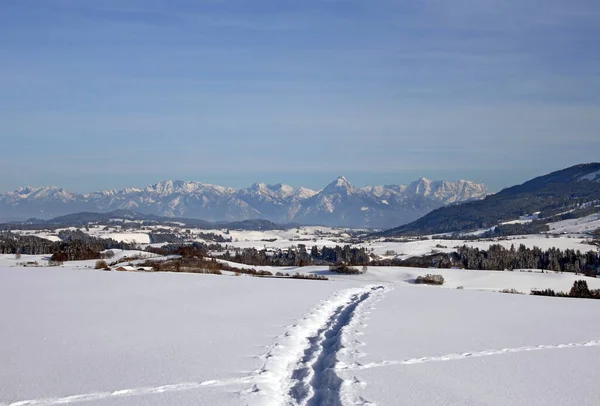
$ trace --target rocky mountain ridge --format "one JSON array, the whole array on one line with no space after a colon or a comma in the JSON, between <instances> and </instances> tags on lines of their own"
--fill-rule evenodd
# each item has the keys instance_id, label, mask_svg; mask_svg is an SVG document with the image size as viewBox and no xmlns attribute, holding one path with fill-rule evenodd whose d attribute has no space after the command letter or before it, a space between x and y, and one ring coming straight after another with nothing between
<instances>
[{"instance_id":1,"label":"rocky mountain ridge","mask_svg":"<svg viewBox=\"0 0 600 406\"><path fill-rule=\"evenodd\" d=\"M433 181L423 178L406 185L369 186L360 188L354 186L344 177L339 177L319 191L303 188L294 188L285 184L267 185L263 183L256 183L246 189L236 189L194 181L167 180L142 188L113 189L84 194L73 193L63 188L53 187L23 187L11 192L0 194L0 221L19 220L33 217L43 219L82 211L105 212L123 209L164 216L198 218L210 221L236 221L259 218L281 223L320 224L334 226L384 228L412 221L433 210L448 204L483 198L489 193L485 185L463 180L457 182Z\"/></svg>"}]
</instances>

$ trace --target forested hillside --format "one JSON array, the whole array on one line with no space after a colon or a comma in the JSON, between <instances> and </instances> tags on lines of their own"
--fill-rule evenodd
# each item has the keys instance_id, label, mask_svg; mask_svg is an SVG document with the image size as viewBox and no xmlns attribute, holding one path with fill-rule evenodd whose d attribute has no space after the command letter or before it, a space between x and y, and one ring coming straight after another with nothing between
<instances>
[{"instance_id":1,"label":"forested hillside","mask_svg":"<svg viewBox=\"0 0 600 406\"><path fill-rule=\"evenodd\" d=\"M444 233L460 232L493 227L504 221L517 219L521 216L539 212L537 217L544 218L553 216L558 213L593 205L600 201L600 162L575 166L533 179L520 185L505 189L482 200L440 208L409 224L388 230L383 234L388 235L410 235Z\"/></svg>"}]
</instances>

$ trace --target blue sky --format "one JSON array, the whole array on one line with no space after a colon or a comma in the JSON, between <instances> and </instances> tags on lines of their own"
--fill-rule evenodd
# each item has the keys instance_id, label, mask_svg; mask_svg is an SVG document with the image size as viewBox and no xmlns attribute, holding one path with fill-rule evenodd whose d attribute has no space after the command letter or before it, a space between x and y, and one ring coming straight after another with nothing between
<instances>
[{"instance_id":1,"label":"blue sky","mask_svg":"<svg viewBox=\"0 0 600 406\"><path fill-rule=\"evenodd\" d=\"M0 7L0 131L2 144L0 192L26 185L55 185L82 192L115 187L140 186L166 179L197 180L241 188L257 181L319 188L341 174L357 185L403 183L422 176L437 179L470 179L487 183L494 190L573 164L600 160L600 3L596 0L429 0L411 1L373 0L5 0Z\"/></svg>"}]
</instances>

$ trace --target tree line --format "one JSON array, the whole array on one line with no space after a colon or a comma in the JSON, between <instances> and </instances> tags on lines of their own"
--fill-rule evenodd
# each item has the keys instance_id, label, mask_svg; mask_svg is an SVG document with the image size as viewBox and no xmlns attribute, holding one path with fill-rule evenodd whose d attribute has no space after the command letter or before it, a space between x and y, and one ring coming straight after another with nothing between
<instances>
[{"instance_id":1,"label":"tree line","mask_svg":"<svg viewBox=\"0 0 600 406\"><path fill-rule=\"evenodd\" d=\"M135 249L135 244L124 243L111 239L103 239L90 236L82 232L73 231L62 235L66 239L62 241L52 241L35 236L21 235L10 232L0 232L0 254L52 255L54 261L77 260L100 259L102 256L101 252L110 249L122 249L124 250Z\"/></svg>"},{"instance_id":2,"label":"tree line","mask_svg":"<svg viewBox=\"0 0 600 406\"><path fill-rule=\"evenodd\" d=\"M236 249L231 253L229 249L219 257L225 260L256 266L295 266L326 265L338 263L344 263L350 265L363 265L369 263L369 256L365 248L350 247L350 245L320 248L315 245L308 250L305 244L299 244L297 248L279 249L272 251L267 251L266 249L258 250L254 248Z\"/></svg>"},{"instance_id":3,"label":"tree line","mask_svg":"<svg viewBox=\"0 0 600 406\"><path fill-rule=\"evenodd\" d=\"M493 244L486 250L470 247L465 245L450 253L438 253L421 257L416 257L402 260L375 261L372 265L387 265L444 268L459 268L475 270L503 270L526 269L538 269L559 272L567 272L594 275L600 272L600 252L591 250L583 253L579 250L552 248L545 250L536 247L528 248L522 243L517 249L513 245L508 249L499 244Z\"/></svg>"}]
</instances>

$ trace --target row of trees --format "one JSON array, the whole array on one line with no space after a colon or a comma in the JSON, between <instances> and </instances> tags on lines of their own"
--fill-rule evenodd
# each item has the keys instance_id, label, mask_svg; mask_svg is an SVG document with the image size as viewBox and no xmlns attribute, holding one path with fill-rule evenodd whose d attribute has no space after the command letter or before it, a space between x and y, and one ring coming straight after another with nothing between
<instances>
[{"instance_id":1,"label":"row of trees","mask_svg":"<svg viewBox=\"0 0 600 406\"><path fill-rule=\"evenodd\" d=\"M23 236L9 232L0 232L0 254L22 254L33 255L52 254L57 247L57 243L49 240L34 236Z\"/></svg>"},{"instance_id":2,"label":"row of trees","mask_svg":"<svg viewBox=\"0 0 600 406\"><path fill-rule=\"evenodd\" d=\"M56 261L99 259L102 257L101 251L109 249L134 249L136 245L121 242L111 239L103 239L92 237L82 232L72 232L68 235L64 241L52 241L34 236L21 235L10 232L2 232L0 235L0 254L52 255L52 259Z\"/></svg>"},{"instance_id":3,"label":"row of trees","mask_svg":"<svg viewBox=\"0 0 600 406\"><path fill-rule=\"evenodd\" d=\"M590 290L585 280L579 280L575 281L571 289L568 293L562 292L556 292L552 289L538 290L532 290L530 294L534 295L542 296L561 297L583 298L594 299L600 299L600 289L594 289Z\"/></svg>"},{"instance_id":4,"label":"row of trees","mask_svg":"<svg viewBox=\"0 0 600 406\"><path fill-rule=\"evenodd\" d=\"M517 249L513 246L509 249L497 244L493 244L486 250L465 246L458 248L456 252L450 253L441 253L401 260L376 261L373 265L387 265L442 268L450 268L454 267L475 270L503 270L526 269L539 269L557 272L568 272L594 275L600 272L600 253L596 251L583 252L570 249L562 250L554 247L544 251L537 247L529 248L522 244Z\"/></svg>"},{"instance_id":5,"label":"row of trees","mask_svg":"<svg viewBox=\"0 0 600 406\"><path fill-rule=\"evenodd\" d=\"M513 244L509 250L498 244L490 246L487 251L465 246L461 247L453 256L452 261L462 268L488 270L539 269L560 272L586 273L595 274L600 270L600 253L593 251L583 252L570 249L562 250L554 247L544 251L537 247L529 248L522 244L516 250Z\"/></svg>"},{"instance_id":6,"label":"row of trees","mask_svg":"<svg viewBox=\"0 0 600 406\"><path fill-rule=\"evenodd\" d=\"M304 244L299 244L297 249L290 248L283 250L279 249L274 251L258 250L254 248L238 249L234 250L233 254L228 250L220 257L223 259L250 265L289 266L297 266L318 265L339 263L343 263L351 265L361 265L369 263L369 256L365 248L356 248L349 245L341 246L319 248L318 246L313 246L309 251Z\"/></svg>"}]
</instances>

